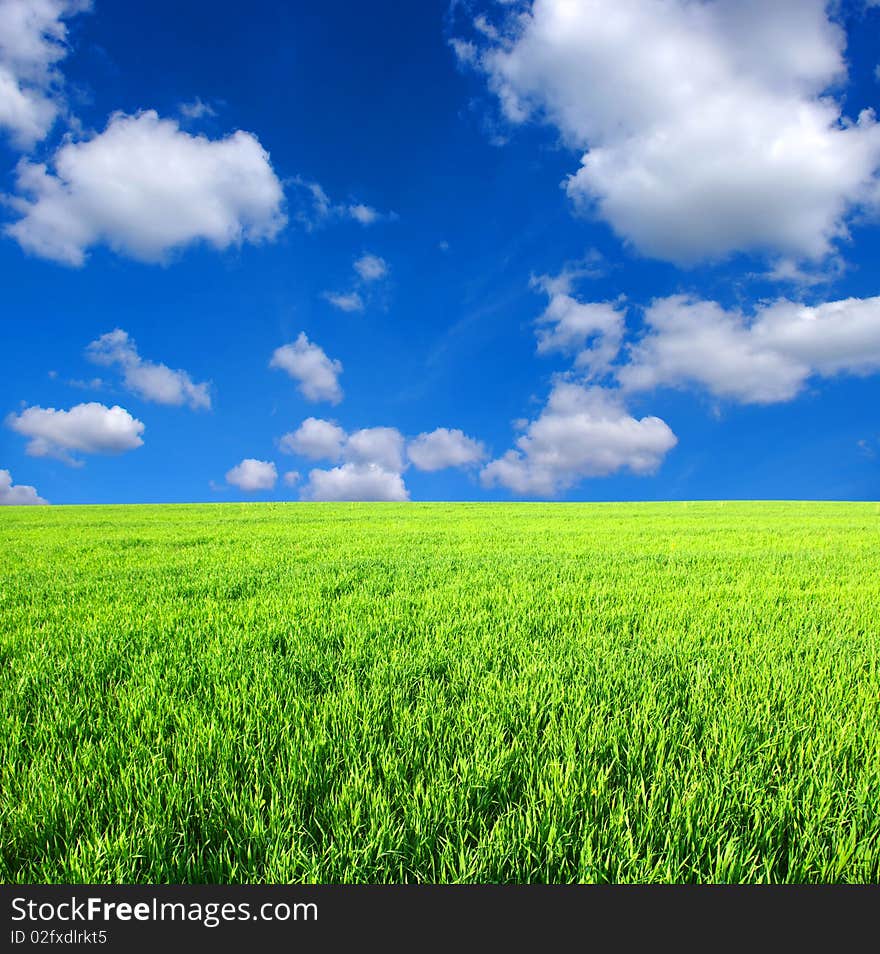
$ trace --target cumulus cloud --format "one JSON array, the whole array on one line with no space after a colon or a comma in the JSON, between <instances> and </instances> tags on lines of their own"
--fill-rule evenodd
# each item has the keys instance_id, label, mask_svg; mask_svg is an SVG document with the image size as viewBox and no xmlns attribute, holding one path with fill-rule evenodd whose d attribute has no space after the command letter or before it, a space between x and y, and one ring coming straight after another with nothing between
<instances>
[{"instance_id":1,"label":"cumulus cloud","mask_svg":"<svg viewBox=\"0 0 880 954\"><path fill-rule=\"evenodd\" d=\"M283 478L284 483L288 486L294 486L300 481L300 475L298 471L291 470L284 473Z\"/></svg>"},{"instance_id":2,"label":"cumulus cloud","mask_svg":"<svg viewBox=\"0 0 880 954\"><path fill-rule=\"evenodd\" d=\"M27 505L47 505L49 502L38 495L35 487L28 485L14 485L10 471L3 469L0 473L0 506Z\"/></svg>"},{"instance_id":3,"label":"cumulus cloud","mask_svg":"<svg viewBox=\"0 0 880 954\"><path fill-rule=\"evenodd\" d=\"M63 79L56 64L67 55L67 26L65 20L90 8L90 0L1 0L0 5L0 130L5 130L15 147L26 150L45 137L64 108L62 93Z\"/></svg>"},{"instance_id":4,"label":"cumulus cloud","mask_svg":"<svg viewBox=\"0 0 880 954\"><path fill-rule=\"evenodd\" d=\"M639 475L654 473L668 452L678 441L666 422L656 417L635 418L626 409L617 393L597 387L586 387L569 381L557 381L540 416L528 424L523 435L516 440L516 448L487 464L481 472L481 480L486 487L501 485L523 496L555 496L587 477L602 477L627 469Z\"/></svg>"},{"instance_id":5,"label":"cumulus cloud","mask_svg":"<svg viewBox=\"0 0 880 954\"><path fill-rule=\"evenodd\" d=\"M400 473L386 470L376 463L347 463L328 470L313 469L310 473L308 482L301 492L301 499L316 501L404 501L409 500L409 494Z\"/></svg>"},{"instance_id":6,"label":"cumulus cloud","mask_svg":"<svg viewBox=\"0 0 880 954\"><path fill-rule=\"evenodd\" d=\"M277 480L277 472L275 463L253 459L244 459L227 472L225 478L227 483L247 492L273 489Z\"/></svg>"},{"instance_id":7,"label":"cumulus cloud","mask_svg":"<svg viewBox=\"0 0 880 954\"><path fill-rule=\"evenodd\" d=\"M852 298L809 306L783 299L758 307L751 317L738 310L726 310L717 303L678 295L654 301L645 311L646 334L630 348L629 361L616 372L622 388L633 391L663 386L703 386L716 396L746 403L764 404L793 399L812 375L827 377L842 373L862 375L880 371L880 297L865 299Z\"/></svg>"},{"instance_id":8,"label":"cumulus cloud","mask_svg":"<svg viewBox=\"0 0 880 954\"><path fill-rule=\"evenodd\" d=\"M19 414L9 414L6 419L7 427L30 439L25 451L32 456L53 456L73 466L80 463L73 453L117 454L143 446L141 435L145 428L144 424L130 415L128 411L117 405L110 408L95 402L78 404L69 410L59 410L37 406L28 407Z\"/></svg>"},{"instance_id":9,"label":"cumulus cloud","mask_svg":"<svg viewBox=\"0 0 880 954\"><path fill-rule=\"evenodd\" d=\"M388 471L402 471L404 467L404 438L397 429L389 427L371 427L353 432L348 438L343 449L345 460L357 465L375 465Z\"/></svg>"},{"instance_id":10,"label":"cumulus cloud","mask_svg":"<svg viewBox=\"0 0 880 954\"><path fill-rule=\"evenodd\" d=\"M365 253L354 262L354 269L363 281L370 282L383 278L387 274L388 268L386 261L382 258L370 253Z\"/></svg>"},{"instance_id":11,"label":"cumulus cloud","mask_svg":"<svg viewBox=\"0 0 880 954\"><path fill-rule=\"evenodd\" d=\"M22 218L5 228L28 252L72 266L82 266L89 248L104 242L118 253L147 262L163 261L174 250L201 240L221 250L232 245L273 239L285 224L282 187L260 142L251 134L240 130L218 141L188 134L171 119L160 119L154 110L133 115L113 114L104 132L82 142L66 142L56 151L50 165L21 160L16 171L19 195L8 200Z\"/></svg>"},{"instance_id":12,"label":"cumulus cloud","mask_svg":"<svg viewBox=\"0 0 880 954\"><path fill-rule=\"evenodd\" d=\"M364 303L359 293L355 292L343 293L329 292L325 292L323 296L333 307L345 312L360 312L364 310Z\"/></svg>"},{"instance_id":13,"label":"cumulus cloud","mask_svg":"<svg viewBox=\"0 0 880 954\"><path fill-rule=\"evenodd\" d=\"M573 296L573 282L578 273L566 271L557 276L541 276L532 279L532 285L544 291L550 297L547 307L538 320L538 352L542 354L557 352L573 356L577 367L590 377L598 377L607 372L619 350L625 329L625 310L620 303L602 302L581 302Z\"/></svg>"},{"instance_id":14,"label":"cumulus cloud","mask_svg":"<svg viewBox=\"0 0 880 954\"><path fill-rule=\"evenodd\" d=\"M186 371L172 369L163 364L145 360L139 354L134 340L123 329L116 329L102 335L87 346L86 355L95 363L107 366L118 365L122 369L124 386L142 398L159 403L179 406L187 403L193 409L210 409L211 403L208 383L194 383Z\"/></svg>"},{"instance_id":15,"label":"cumulus cloud","mask_svg":"<svg viewBox=\"0 0 880 954\"><path fill-rule=\"evenodd\" d=\"M331 422L309 417L296 431L286 435L281 440L281 449L313 459L342 460L341 465L330 469L312 469L308 481L301 489L300 496L303 500L326 501L334 500L347 501L375 500L379 501L408 500L409 496L401 474L406 465L404 459L404 438L397 429L388 427L363 428L350 434Z\"/></svg>"},{"instance_id":16,"label":"cumulus cloud","mask_svg":"<svg viewBox=\"0 0 880 954\"><path fill-rule=\"evenodd\" d=\"M283 452L298 454L313 460L337 460L341 457L343 445L347 437L346 432L335 423L309 416L297 429L282 436L278 444Z\"/></svg>"},{"instance_id":17,"label":"cumulus cloud","mask_svg":"<svg viewBox=\"0 0 880 954\"><path fill-rule=\"evenodd\" d=\"M451 467L464 467L478 463L486 456L485 448L482 443L466 435L459 429L450 429L441 427L429 432L421 433L407 444L407 456L416 468L423 471L435 471Z\"/></svg>"},{"instance_id":18,"label":"cumulus cloud","mask_svg":"<svg viewBox=\"0 0 880 954\"><path fill-rule=\"evenodd\" d=\"M462 467L477 463L485 457L484 446L461 431L442 428L421 434L408 443L400 431L392 427L373 427L356 430L349 434L335 423L309 417L293 432L284 435L279 442L282 450L315 460L322 459L342 463L330 470L315 469L310 472L308 481L301 491L301 499L308 500L405 500L410 498L402 476L410 462L419 470L433 471L448 467Z\"/></svg>"},{"instance_id":19,"label":"cumulus cloud","mask_svg":"<svg viewBox=\"0 0 880 954\"><path fill-rule=\"evenodd\" d=\"M298 382L298 389L306 399L314 402L325 401L336 405L342 400L343 394L338 378L344 369L340 361L329 358L320 346L309 341L305 333L302 331L294 343L281 346L275 350L270 361L270 368L278 368L283 370L292 378Z\"/></svg>"},{"instance_id":20,"label":"cumulus cloud","mask_svg":"<svg viewBox=\"0 0 880 954\"><path fill-rule=\"evenodd\" d=\"M832 18L827 0L715 0L695 3L688 0L536 0L510 14L496 32L476 29L476 44L462 47L464 57L484 73L508 120L519 124L536 115L555 126L569 145L584 151L580 167L565 183L570 199L598 215L645 254L681 263L722 257L737 250L764 250L797 258L821 258L847 233L847 213L876 199L880 144L880 127L870 109L850 120L828 90L845 79L845 32Z\"/></svg>"}]
</instances>

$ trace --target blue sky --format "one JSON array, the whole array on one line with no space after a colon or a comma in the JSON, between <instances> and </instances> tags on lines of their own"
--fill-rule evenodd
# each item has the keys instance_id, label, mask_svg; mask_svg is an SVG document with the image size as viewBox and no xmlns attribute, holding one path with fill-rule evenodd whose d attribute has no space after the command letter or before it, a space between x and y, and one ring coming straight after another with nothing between
<instances>
[{"instance_id":1,"label":"blue sky","mask_svg":"<svg viewBox=\"0 0 880 954\"><path fill-rule=\"evenodd\" d=\"M0 0L0 271L3 287L0 399L0 502L104 503L291 499L608 499L791 498L877 499L880 489L879 124L880 9L862 2L715 0L604 0L471 3L117 3L77 0Z\"/></svg>"}]
</instances>

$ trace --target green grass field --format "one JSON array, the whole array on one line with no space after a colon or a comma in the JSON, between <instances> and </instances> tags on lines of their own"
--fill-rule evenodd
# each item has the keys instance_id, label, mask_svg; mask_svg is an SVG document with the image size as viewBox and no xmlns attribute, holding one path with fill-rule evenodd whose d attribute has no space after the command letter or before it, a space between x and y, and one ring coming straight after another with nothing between
<instances>
[{"instance_id":1,"label":"green grass field","mask_svg":"<svg viewBox=\"0 0 880 954\"><path fill-rule=\"evenodd\" d=\"M674 504L325 504L8 508L0 512L0 880L7 882L314 882L751 881L823 882L880 880L880 504L678 503Z\"/></svg>"}]
</instances>

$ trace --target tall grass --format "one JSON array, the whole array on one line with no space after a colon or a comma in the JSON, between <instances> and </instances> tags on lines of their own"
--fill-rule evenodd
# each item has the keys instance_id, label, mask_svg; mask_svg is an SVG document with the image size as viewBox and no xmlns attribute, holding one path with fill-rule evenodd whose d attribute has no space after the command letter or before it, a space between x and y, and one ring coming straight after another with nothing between
<instances>
[{"instance_id":1,"label":"tall grass","mask_svg":"<svg viewBox=\"0 0 880 954\"><path fill-rule=\"evenodd\" d=\"M880 508L875 504L694 503L581 505L386 504L294 504L73 508L4 508L0 520L0 877L5 882L256 882L879 881L880 875Z\"/></svg>"}]
</instances>

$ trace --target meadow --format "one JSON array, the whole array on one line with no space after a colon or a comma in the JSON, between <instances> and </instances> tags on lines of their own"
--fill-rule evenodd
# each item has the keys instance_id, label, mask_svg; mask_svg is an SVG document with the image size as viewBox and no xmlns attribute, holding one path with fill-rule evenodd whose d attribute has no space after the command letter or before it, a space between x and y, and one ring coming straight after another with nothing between
<instances>
[{"instance_id":1,"label":"meadow","mask_svg":"<svg viewBox=\"0 0 880 954\"><path fill-rule=\"evenodd\" d=\"M703 502L652 504L278 504L1 508L0 540L0 882L880 882L880 504Z\"/></svg>"}]
</instances>

